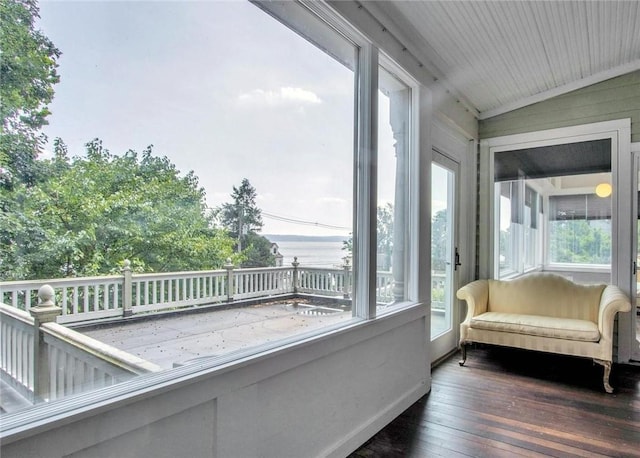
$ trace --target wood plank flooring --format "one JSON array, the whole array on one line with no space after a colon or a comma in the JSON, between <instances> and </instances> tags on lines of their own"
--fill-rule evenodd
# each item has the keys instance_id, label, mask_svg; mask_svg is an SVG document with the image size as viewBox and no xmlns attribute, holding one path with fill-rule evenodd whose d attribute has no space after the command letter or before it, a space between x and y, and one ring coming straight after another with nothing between
<instances>
[{"instance_id":1,"label":"wood plank flooring","mask_svg":"<svg viewBox=\"0 0 640 458\"><path fill-rule=\"evenodd\" d=\"M609 396L602 388L602 368L585 359L495 347L471 347L464 368L458 365L458 355L452 356L433 370L431 392L412 406L354 453L351 458L374 457L449 457L462 456L485 457L545 456L566 457L640 457L640 367L614 365L611 378L615 392Z\"/></svg>"}]
</instances>

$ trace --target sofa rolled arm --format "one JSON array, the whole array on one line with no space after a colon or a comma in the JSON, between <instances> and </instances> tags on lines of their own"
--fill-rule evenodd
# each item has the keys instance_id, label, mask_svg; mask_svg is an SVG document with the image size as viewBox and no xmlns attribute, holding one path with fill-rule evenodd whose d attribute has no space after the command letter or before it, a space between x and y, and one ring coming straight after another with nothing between
<instances>
[{"instance_id":1,"label":"sofa rolled arm","mask_svg":"<svg viewBox=\"0 0 640 458\"><path fill-rule=\"evenodd\" d=\"M620 288L614 285L607 285L602 293L599 307L598 320L598 325L599 331L602 337L608 340L612 340L613 336L613 325L616 313L621 312L627 312L631 310L631 304L628 296L624 294Z\"/></svg>"},{"instance_id":2,"label":"sofa rolled arm","mask_svg":"<svg viewBox=\"0 0 640 458\"><path fill-rule=\"evenodd\" d=\"M476 280L464 286L457 291L456 295L458 299L467 301L467 313L464 322L468 324L473 317L487 311L489 291L488 280Z\"/></svg>"}]
</instances>

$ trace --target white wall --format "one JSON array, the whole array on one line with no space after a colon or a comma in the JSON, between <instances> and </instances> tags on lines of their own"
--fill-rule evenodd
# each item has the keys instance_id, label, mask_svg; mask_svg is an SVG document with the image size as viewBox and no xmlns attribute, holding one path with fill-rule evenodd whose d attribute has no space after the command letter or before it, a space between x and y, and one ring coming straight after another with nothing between
<instances>
[{"instance_id":1,"label":"white wall","mask_svg":"<svg viewBox=\"0 0 640 458\"><path fill-rule=\"evenodd\" d=\"M427 392L430 386L429 356L427 352L428 319L426 306L415 306L372 321L362 322L300 344L268 352L230 367L195 370L186 366L173 371L151 375L148 380L136 379L136 390L116 386L93 395L90 404L55 417L53 404L43 408L55 418L47 422L37 422L37 412L29 414L30 427L17 426L2 438L2 457L136 457L285 457L343 456L351 452Z\"/></svg>"}]
</instances>

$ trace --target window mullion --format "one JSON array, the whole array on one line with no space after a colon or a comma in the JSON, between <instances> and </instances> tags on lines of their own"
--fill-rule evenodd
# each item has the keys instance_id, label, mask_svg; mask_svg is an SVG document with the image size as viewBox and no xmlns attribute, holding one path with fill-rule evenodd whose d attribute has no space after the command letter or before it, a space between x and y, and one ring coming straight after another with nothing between
<instances>
[{"instance_id":1,"label":"window mullion","mask_svg":"<svg viewBox=\"0 0 640 458\"><path fill-rule=\"evenodd\" d=\"M376 229L377 195L377 130L378 102L377 98L378 84L378 49L371 45L365 45L360 48L358 59L357 124L357 140L354 173L356 211L354 215L354 270L355 282L354 315L366 319L375 317L376 307L376 250L377 234Z\"/></svg>"}]
</instances>

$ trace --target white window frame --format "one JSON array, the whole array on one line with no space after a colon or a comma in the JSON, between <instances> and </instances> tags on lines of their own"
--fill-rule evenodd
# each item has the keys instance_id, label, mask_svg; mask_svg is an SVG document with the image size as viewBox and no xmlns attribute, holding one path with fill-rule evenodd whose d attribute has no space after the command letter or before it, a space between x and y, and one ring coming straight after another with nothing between
<instances>
[{"instance_id":1,"label":"white window frame","mask_svg":"<svg viewBox=\"0 0 640 458\"><path fill-rule=\"evenodd\" d=\"M420 165L430 163L431 144L428 135L431 118L431 99L429 94L411 75L382 54L374 44L322 2L275 2L256 2L258 6L295 30L301 27L313 34L314 39L322 41L323 37L316 24L309 24L310 29L304 28L309 10L350 40L359 48L356 77L356 152L354 162L354 193L356 209L353 228L354 234L354 318L348 322L219 357L203 358L197 363L135 378L126 382L83 394L75 397L38 405L4 418L0 431L21 435L32 428L64 421L69 415L82 416L124 400L143 397L156 390L188 383L200 378L267 361L279 352L287 353L303 347L314 341L338 338L345 340L361 340L372 326L389 326L391 322L416 320L426 316L423 304L428 303L430 292L430 278L423 279L429 275L429 250L417 250L430 236L429 231L422 229L430 218L430 205L423 190L429 187L428 168ZM387 68L391 67L412 90L412 132L407 190L411 197L407 206L409 224L407 228L406 275L408 300L376 320L375 280L376 272L375 256L377 243L376 225L377 195L375 170L377 166L377 75L379 60ZM355 333L353 338L344 337L351 332Z\"/></svg>"},{"instance_id":2,"label":"white window frame","mask_svg":"<svg viewBox=\"0 0 640 458\"><path fill-rule=\"evenodd\" d=\"M493 248L494 218L493 194L494 168L494 154L498 152L583 141L610 139L612 151L612 186L617 196L614 201L612 211L612 260L611 283L620 287L625 294L632 295L632 268L633 264L632 253L636 251L631 244L633 239L632 228L633 209L632 205L633 185L633 159L631 153L631 118L614 120L484 139L480 141L480 166L483 171L480 175L479 216L479 273L481 278L492 278L494 262ZM631 360L631 343L635 338L633 321L629 314L620 314L618 321L617 358L622 362Z\"/></svg>"}]
</instances>

